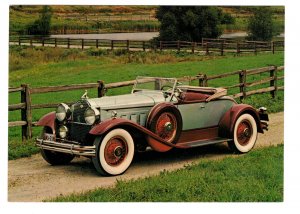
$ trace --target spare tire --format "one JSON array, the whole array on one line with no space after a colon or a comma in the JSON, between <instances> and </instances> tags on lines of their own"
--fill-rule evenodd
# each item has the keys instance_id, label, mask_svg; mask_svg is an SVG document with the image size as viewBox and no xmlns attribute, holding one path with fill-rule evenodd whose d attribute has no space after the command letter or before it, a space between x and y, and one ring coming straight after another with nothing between
<instances>
[{"instance_id":1,"label":"spare tire","mask_svg":"<svg viewBox=\"0 0 300 214\"><path fill-rule=\"evenodd\" d=\"M176 144L180 136L182 128L182 119L181 115L179 111L176 107L172 105L168 105L162 106L159 105L154 107L155 109L152 110L147 121L147 128L161 138L169 143ZM154 140L150 137L148 137L148 142L151 147L155 150L161 152L169 151L172 147L158 142Z\"/></svg>"}]
</instances>

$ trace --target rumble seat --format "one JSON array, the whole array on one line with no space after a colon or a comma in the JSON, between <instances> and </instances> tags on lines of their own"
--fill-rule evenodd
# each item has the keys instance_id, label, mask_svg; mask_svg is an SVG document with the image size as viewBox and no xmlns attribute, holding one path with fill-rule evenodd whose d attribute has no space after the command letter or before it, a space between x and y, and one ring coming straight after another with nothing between
<instances>
[{"instance_id":1,"label":"rumble seat","mask_svg":"<svg viewBox=\"0 0 300 214\"><path fill-rule=\"evenodd\" d=\"M209 102L209 101L217 99L226 95L227 94L227 90L223 88L202 87L190 86L179 86L178 88L182 91L179 98L181 103L188 103L205 102Z\"/></svg>"}]
</instances>

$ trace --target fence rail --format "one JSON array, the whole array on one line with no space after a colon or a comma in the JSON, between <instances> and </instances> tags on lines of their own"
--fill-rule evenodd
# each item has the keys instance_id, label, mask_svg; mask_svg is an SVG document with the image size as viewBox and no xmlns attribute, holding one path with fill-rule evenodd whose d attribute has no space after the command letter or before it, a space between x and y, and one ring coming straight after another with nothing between
<instances>
[{"instance_id":1,"label":"fence rail","mask_svg":"<svg viewBox=\"0 0 300 214\"><path fill-rule=\"evenodd\" d=\"M256 41L240 41L228 39L213 39L203 38L201 42L175 41L146 41L124 40L89 39L56 38L48 37L38 37L29 36L25 37L10 37L10 44L20 45L35 46L61 47L66 48L73 48L86 49L91 47L112 50L116 48L137 51L155 50L159 49L161 51L166 50L189 51L193 53L198 52L202 52L207 55L214 53L218 53L223 56L226 53L237 53L235 54L247 53L270 52L275 53L275 51L284 51L284 41L272 41L268 42Z\"/></svg>"},{"instance_id":2,"label":"fence rail","mask_svg":"<svg viewBox=\"0 0 300 214\"><path fill-rule=\"evenodd\" d=\"M11 104L8 107L8 111L12 111L21 110L21 121L12 121L8 122L8 126L11 127L22 126L22 139L24 140L32 137L32 127L36 125L37 121L32 121L32 110L35 109L52 108L56 107L59 103L52 103L32 104L32 94L68 91L80 89L97 89L98 97L104 96L106 90L122 87L130 86L134 84L136 80L134 80L104 84L102 80L97 81L97 83L75 84L71 85L49 86L32 88L27 84L23 84L19 87L13 88L9 88L9 93L21 93L21 103ZM284 66L269 66L267 67L245 70L241 70L225 73L218 75L207 76L206 74L199 74L195 76L178 78L179 81L184 81L188 80L190 81L197 80L199 86L208 86L208 81L234 76L238 76L239 82L233 85L223 87L227 89L239 88L239 93L229 95L235 98L239 98L242 100L248 96L264 93L270 93L274 99L278 90L284 90L284 86L278 86L278 80L284 80L284 75L278 76L279 73L284 71ZM262 74L264 73L269 73L269 77L265 77L253 82L247 82L247 76ZM269 83L268 87L253 90L249 90L251 87L259 85ZM73 103L68 102L69 105Z\"/></svg>"}]
</instances>

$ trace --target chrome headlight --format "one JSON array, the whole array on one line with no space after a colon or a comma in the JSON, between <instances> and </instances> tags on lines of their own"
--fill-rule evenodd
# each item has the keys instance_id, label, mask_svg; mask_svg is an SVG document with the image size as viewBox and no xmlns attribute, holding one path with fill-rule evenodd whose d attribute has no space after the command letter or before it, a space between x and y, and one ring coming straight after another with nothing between
<instances>
[{"instance_id":1,"label":"chrome headlight","mask_svg":"<svg viewBox=\"0 0 300 214\"><path fill-rule=\"evenodd\" d=\"M100 120L100 112L95 108L88 108L85 112L84 117L87 124L92 125L98 121Z\"/></svg>"},{"instance_id":2,"label":"chrome headlight","mask_svg":"<svg viewBox=\"0 0 300 214\"><path fill-rule=\"evenodd\" d=\"M65 138L66 137L68 132L68 128L65 126L63 125L59 127L59 134L60 138Z\"/></svg>"},{"instance_id":3,"label":"chrome headlight","mask_svg":"<svg viewBox=\"0 0 300 214\"><path fill-rule=\"evenodd\" d=\"M56 116L57 120L61 122L66 119L70 117L71 113L71 111L68 105L67 105L63 103L59 104L59 105L56 110Z\"/></svg>"}]
</instances>

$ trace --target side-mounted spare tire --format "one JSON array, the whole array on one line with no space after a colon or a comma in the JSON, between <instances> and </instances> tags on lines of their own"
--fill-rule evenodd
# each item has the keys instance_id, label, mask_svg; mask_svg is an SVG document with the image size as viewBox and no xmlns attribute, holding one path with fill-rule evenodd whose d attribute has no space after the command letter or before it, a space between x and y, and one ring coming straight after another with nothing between
<instances>
[{"instance_id":1,"label":"side-mounted spare tire","mask_svg":"<svg viewBox=\"0 0 300 214\"><path fill-rule=\"evenodd\" d=\"M182 118L180 113L178 109L174 105L161 103L153 108L147 120L147 128L161 138L169 143L176 144L180 136L182 129ZM159 152L164 152L169 151L172 147L159 142L151 137L147 135L147 140L152 149Z\"/></svg>"}]
</instances>

